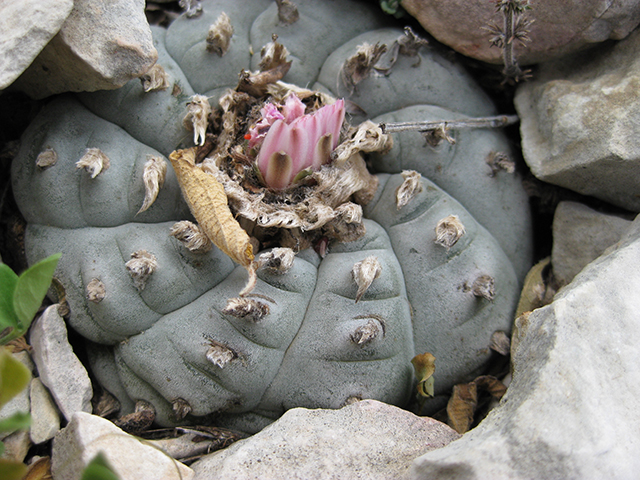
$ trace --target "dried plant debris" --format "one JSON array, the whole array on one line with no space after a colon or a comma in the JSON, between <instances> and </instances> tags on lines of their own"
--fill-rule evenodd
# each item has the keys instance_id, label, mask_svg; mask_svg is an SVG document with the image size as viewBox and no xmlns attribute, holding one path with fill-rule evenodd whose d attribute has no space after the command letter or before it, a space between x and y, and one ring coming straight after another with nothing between
<instances>
[{"instance_id":1,"label":"dried plant debris","mask_svg":"<svg viewBox=\"0 0 640 480\"><path fill-rule=\"evenodd\" d=\"M497 331L492 334L490 342L490 348L495 351L501 355L505 356L509 355L511 346L511 342L509 336L503 331Z\"/></svg>"},{"instance_id":2,"label":"dried plant debris","mask_svg":"<svg viewBox=\"0 0 640 480\"><path fill-rule=\"evenodd\" d=\"M356 53L347 59L346 59L341 68L339 75L342 84L347 87L348 91L352 94L354 93L358 84L368 77L373 70L376 64L387 50L387 45L378 43L373 45L366 42L357 47Z\"/></svg>"},{"instance_id":3,"label":"dried plant debris","mask_svg":"<svg viewBox=\"0 0 640 480\"><path fill-rule=\"evenodd\" d=\"M221 57L225 55L229 48L234 31L234 30L229 17L225 12L222 12L217 19L215 23L210 26L206 40L206 47L207 51L214 53Z\"/></svg>"},{"instance_id":4,"label":"dried plant debris","mask_svg":"<svg viewBox=\"0 0 640 480\"><path fill-rule=\"evenodd\" d=\"M404 170L401 174L404 180L403 182L396 191L396 203L398 211L405 206L419 193L423 190L423 185L420 174L413 170Z\"/></svg>"},{"instance_id":5,"label":"dried plant debris","mask_svg":"<svg viewBox=\"0 0 640 480\"><path fill-rule=\"evenodd\" d=\"M197 18L202 14L203 10L200 0L179 0L179 5L184 11L185 16L188 18Z\"/></svg>"},{"instance_id":6,"label":"dried plant debris","mask_svg":"<svg viewBox=\"0 0 640 480\"><path fill-rule=\"evenodd\" d=\"M381 275L382 268L380 263L376 256L369 256L363 260L354 264L352 270L352 275L357 287L357 291L355 299L356 304L361 299L364 294L369 288L375 279L376 279Z\"/></svg>"},{"instance_id":7,"label":"dried plant debris","mask_svg":"<svg viewBox=\"0 0 640 480\"><path fill-rule=\"evenodd\" d=\"M377 315L363 315L354 318L357 319L367 319L366 323L356 328L350 336L351 341L356 345L363 346L371 342L377 338L381 338L385 336L386 326L384 319Z\"/></svg>"},{"instance_id":8,"label":"dried plant debris","mask_svg":"<svg viewBox=\"0 0 640 480\"><path fill-rule=\"evenodd\" d=\"M268 71L276 68L283 64L291 64L291 62L287 62L287 57L289 53L285 46L277 41L278 37L275 33L272 36L272 41L262 47L260 54L261 56L261 60L259 64L259 68L261 72Z\"/></svg>"},{"instance_id":9,"label":"dried plant debris","mask_svg":"<svg viewBox=\"0 0 640 480\"><path fill-rule=\"evenodd\" d=\"M151 253L145 250L139 250L132 253L131 258L125 265L133 281L135 287L140 291L144 290L145 287L149 278L154 272L157 267L157 258Z\"/></svg>"},{"instance_id":10,"label":"dried plant debris","mask_svg":"<svg viewBox=\"0 0 640 480\"><path fill-rule=\"evenodd\" d=\"M471 285L465 285L464 290L468 292L470 291L474 296L484 298L487 300L492 301L495 296L495 282L493 278L489 275L484 274L477 277Z\"/></svg>"},{"instance_id":11,"label":"dried plant debris","mask_svg":"<svg viewBox=\"0 0 640 480\"><path fill-rule=\"evenodd\" d=\"M191 406L185 399L181 398L176 398L172 403L172 408L174 415L177 420L181 420L185 418L192 410Z\"/></svg>"},{"instance_id":12,"label":"dried plant debris","mask_svg":"<svg viewBox=\"0 0 640 480\"><path fill-rule=\"evenodd\" d=\"M274 274L283 274L289 271L293 265L295 257L295 253L292 248L281 247L277 247L260 254L258 261L258 268L263 268Z\"/></svg>"},{"instance_id":13,"label":"dried plant debris","mask_svg":"<svg viewBox=\"0 0 640 480\"><path fill-rule=\"evenodd\" d=\"M194 143L201 146L204 145L206 132L208 124L208 118L211 112L211 106L206 96L197 94L192 96L190 100L187 104L187 112L183 120L183 126L188 130L194 132Z\"/></svg>"},{"instance_id":14,"label":"dried plant debris","mask_svg":"<svg viewBox=\"0 0 640 480\"><path fill-rule=\"evenodd\" d=\"M491 151L486 158L486 162L491 169L490 177L494 177L499 171L504 171L511 174L515 172L515 162L512 161L506 153L502 152L497 152Z\"/></svg>"},{"instance_id":15,"label":"dried plant debris","mask_svg":"<svg viewBox=\"0 0 640 480\"><path fill-rule=\"evenodd\" d=\"M435 228L436 237L435 239L435 243L444 247L448 250L457 243L457 242L466 232L465 228L461 221L457 215L449 215L438 222Z\"/></svg>"},{"instance_id":16,"label":"dried plant debris","mask_svg":"<svg viewBox=\"0 0 640 480\"><path fill-rule=\"evenodd\" d=\"M160 64L156 64L144 74L140 78L144 92L162 91L166 90L170 85L169 78L164 68Z\"/></svg>"},{"instance_id":17,"label":"dried plant debris","mask_svg":"<svg viewBox=\"0 0 640 480\"><path fill-rule=\"evenodd\" d=\"M240 297L229 299L226 306L222 311L222 313L238 318L248 320L257 323L270 313L269 305L254 298Z\"/></svg>"},{"instance_id":18,"label":"dried plant debris","mask_svg":"<svg viewBox=\"0 0 640 480\"><path fill-rule=\"evenodd\" d=\"M163 157L148 155L143 170L143 182L145 186L145 195L143 203L137 214L139 214L145 211L153 204L156 199L161 187L163 186L166 178L167 168L167 164Z\"/></svg>"},{"instance_id":19,"label":"dried plant debris","mask_svg":"<svg viewBox=\"0 0 640 480\"><path fill-rule=\"evenodd\" d=\"M290 25L294 23L299 20L299 13L296 5L292 1L288 0L276 0L278 11L278 17L280 22L286 25Z\"/></svg>"},{"instance_id":20,"label":"dried plant debris","mask_svg":"<svg viewBox=\"0 0 640 480\"><path fill-rule=\"evenodd\" d=\"M189 221L180 221L173 225L169 234L181 242L185 248L195 253L206 253L211 250L213 244L209 239L200 229L197 225Z\"/></svg>"},{"instance_id":21,"label":"dried plant debris","mask_svg":"<svg viewBox=\"0 0 640 480\"><path fill-rule=\"evenodd\" d=\"M232 361L238 358L236 351L224 344L209 338L208 345L208 349L205 354L206 359L218 367L222 369Z\"/></svg>"},{"instance_id":22,"label":"dried plant debris","mask_svg":"<svg viewBox=\"0 0 640 480\"><path fill-rule=\"evenodd\" d=\"M155 410L151 404L142 400L138 400L136 403L135 408L133 413L123 416L114 421L114 424L127 433L135 433L146 430L152 425L156 415Z\"/></svg>"},{"instance_id":23,"label":"dried plant debris","mask_svg":"<svg viewBox=\"0 0 640 480\"><path fill-rule=\"evenodd\" d=\"M86 290L86 299L96 304L101 302L105 298L106 294L106 288L104 284L101 280L97 278L93 278L87 285Z\"/></svg>"},{"instance_id":24,"label":"dried plant debris","mask_svg":"<svg viewBox=\"0 0 640 480\"><path fill-rule=\"evenodd\" d=\"M418 381L417 386L417 393L419 397L423 399L434 397L434 380L433 375L435 372L435 363L436 359L434 355L426 351L425 353L415 356L411 361L414 368L415 375Z\"/></svg>"},{"instance_id":25,"label":"dried plant debris","mask_svg":"<svg viewBox=\"0 0 640 480\"><path fill-rule=\"evenodd\" d=\"M525 278L515 316L516 318L526 312L529 312L551 303L559 287L553 276L551 265L551 257L546 257L531 268Z\"/></svg>"},{"instance_id":26,"label":"dried plant debris","mask_svg":"<svg viewBox=\"0 0 640 480\"><path fill-rule=\"evenodd\" d=\"M447 413L449 420L449 425L461 434L465 433L478 423L479 419L474 418L479 409L479 405L485 400L489 399L500 400L506 392L506 386L499 380L493 376L485 375L477 378L469 383L455 385L447 406Z\"/></svg>"},{"instance_id":27,"label":"dried plant debris","mask_svg":"<svg viewBox=\"0 0 640 480\"><path fill-rule=\"evenodd\" d=\"M96 178L100 174L107 170L110 165L110 161L106 154L104 154L99 148L87 148L83 156L76 164L76 168L83 169L88 172L92 179Z\"/></svg>"},{"instance_id":28,"label":"dried plant debris","mask_svg":"<svg viewBox=\"0 0 640 480\"><path fill-rule=\"evenodd\" d=\"M417 62L412 66L416 67L420 65L421 61L419 54L420 49L428 45L428 41L418 36L409 26L404 28L404 33L397 38L392 44L388 51L374 66L375 71L388 75L397 61L399 55L403 55L409 57L417 57Z\"/></svg>"},{"instance_id":29,"label":"dried plant debris","mask_svg":"<svg viewBox=\"0 0 640 480\"><path fill-rule=\"evenodd\" d=\"M45 169L53 166L57 163L58 157L56 151L51 147L46 148L46 149L39 153L36 159L36 166L41 169Z\"/></svg>"},{"instance_id":30,"label":"dried plant debris","mask_svg":"<svg viewBox=\"0 0 640 480\"><path fill-rule=\"evenodd\" d=\"M502 15L503 19L502 25L492 24L485 28L491 35L490 41L491 45L503 49L503 59L505 80L517 82L528 79L531 75L531 70L522 70L517 61L514 50L515 43L518 42L524 46L530 41L529 32L529 28L533 22L527 16L527 11L532 8L528 0L494 0L496 5L496 12Z\"/></svg>"}]
</instances>

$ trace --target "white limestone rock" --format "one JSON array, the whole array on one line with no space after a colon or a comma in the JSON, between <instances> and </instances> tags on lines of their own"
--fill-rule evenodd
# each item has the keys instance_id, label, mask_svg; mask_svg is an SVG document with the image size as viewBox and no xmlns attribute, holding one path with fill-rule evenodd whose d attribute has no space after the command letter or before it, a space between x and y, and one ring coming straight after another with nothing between
<instances>
[{"instance_id":1,"label":"white limestone rock","mask_svg":"<svg viewBox=\"0 0 640 480\"><path fill-rule=\"evenodd\" d=\"M73 8L73 0L23 0L19 1L6 1L0 2L0 90L8 86L28 67L47 44L58 32Z\"/></svg>"},{"instance_id":2,"label":"white limestone rock","mask_svg":"<svg viewBox=\"0 0 640 480\"><path fill-rule=\"evenodd\" d=\"M426 454L415 460L412 469L412 479L539 479L543 478L618 479L635 478L640 468L640 412L637 407L640 396L640 372L637 350L640 340L640 294L640 217L637 218L617 247L591 263L575 277L572 283L560 290L552 304L536 310L519 323L520 343L513 353L513 381L501 402L478 427L446 447Z\"/></svg>"},{"instance_id":3,"label":"white limestone rock","mask_svg":"<svg viewBox=\"0 0 640 480\"><path fill-rule=\"evenodd\" d=\"M55 480L78 480L86 466L99 452L103 453L108 463L113 469L120 480L190 480L194 478L194 473L190 468L172 458L157 448L144 443L135 437L124 432L109 421L100 417L82 412L78 412L73 415L69 424L56 435L53 441L51 471Z\"/></svg>"},{"instance_id":4,"label":"white limestone rock","mask_svg":"<svg viewBox=\"0 0 640 480\"><path fill-rule=\"evenodd\" d=\"M144 14L145 0L75 0L71 12L58 33L51 40L29 67L14 83L15 87L25 92L34 98L43 98L52 94L70 91L92 91L118 88L130 80L141 76L153 66L157 59L157 52L153 44L150 28Z\"/></svg>"},{"instance_id":5,"label":"white limestone rock","mask_svg":"<svg viewBox=\"0 0 640 480\"><path fill-rule=\"evenodd\" d=\"M640 80L640 30L635 30L626 39L614 44L604 44L586 53L578 54L542 65L532 81L522 83L516 92L515 105L520 117L523 155L533 174L541 180L601 199L634 212L640 212L640 96L636 95Z\"/></svg>"},{"instance_id":6,"label":"white limestone rock","mask_svg":"<svg viewBox=\"0 0 640 480\"><path fill-rule=\"evenodd\" d=\"M60 417L56 406L47 389L38 377L32 379L30 384L31 412L31 419L30 433L31 441L35 444L40 444L52 439L60 429Z\"/></svg>"},{"instance_id":7,"label":"white limestone rock","mask_svg":"<svg viewBox=\"0 0 640 480\"><path fill-rule=\"evenodd\" d=\"M445 424L427 417L419 417L407 411L373 400L363 400L336 410L296 408L287 411L280 419L252 437L237 442L224 450L209 455L192 465L197 480L223 479L228 480L253 478L268 479L366 479L379 478L400 479L405 478L412 459L425 452L439 448L458 438L459 434Z\"/></svg>"},{"instance_id":8,"label":"white limestone rock","mask_svg":"<svg viewBox=\"0 0 640 480\"><path fill-rule=\"evenodd\" d=\"M600 213L580 203L566 201L559 203L554 215L553 228L552 264L555 279L562 285L568 284L585 266L598 257L609 247L618 241L630 226L632 222L618 216Z\"/></svg>"},{"instance_id":9,"label":"white limestone rock","mask_svg":"<svg viewBox=\"0 0 640 480\"><path fill-rule=\"evenodd\" d=\"M67 337L67 329L64 320L58 313L58 305L52 305L46 309L40 317L31 325L30 342L33 349L33 358L37 366L41 381L47 386L60 410L67 420L70 420L73 414L78 411L91 412L92 408L90 402L93 394L92 387L87 371L73 351Z\"/></svg>"}]
</instances>

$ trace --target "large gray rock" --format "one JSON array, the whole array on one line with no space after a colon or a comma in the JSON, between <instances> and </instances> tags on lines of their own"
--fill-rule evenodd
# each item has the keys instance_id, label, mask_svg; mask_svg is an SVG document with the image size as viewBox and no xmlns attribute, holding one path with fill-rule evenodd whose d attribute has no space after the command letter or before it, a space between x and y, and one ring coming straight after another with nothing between
<instances>
[{"instance_id":1,"label":"large gray rock","mask_svg":"<svg viewBox=\"0 0 640 480\"><path fill-rule=\"evenodd\" d=\"M73 0L24 0L22 1L5 1L0 3L0 89L6 88L29 66L45 46L58 32L73 8Z\"/></svg>"},{"instance_id":2,"label":"large gray rock","mask_svg":"<svg viewBox=\"0 0 640 480\"><path fill-rule=\"evenodd\" d=\"M589 263L601 255L607 248L616 243L629 228L631 221L614 215L610 215L598 212L580 203L564 201L560 203L556 209L553 222L553 236L552 263L555 280L561 285L567 284Z\"/></svg>"},{"instance_id":3,"label":"large gray rock","mask_svg":"<svg viewBox=\"0 0 640 480\"><path fill-rule=\"evenodd\" d=\"M68 341L66 325L63 318L58 314L58 305L52 305L46 309L40 317L32 324L30 332L30 342L33 348L33 357L43 384L47 386L60 410L68 421L72 416L76 411L91 412L92 408L90 403L93 393L92 386L87 371L77 357Z\"/></svg>"},{"instance_id":4,"label":"large gray rock","mask_svg":"<svg viewBox=\"0 0 640 480\"><path fill-rule=\"evenodd\" d=\"M640 23L640 2L636 0L619 0L614 2L610 0L537 0L529 3L532 7L526 16L534 21L529 30L530 41L523 47L516 42L516 55L523 66L549 60L609 39L623 39ZM489 39L493 36L486 28L491 24L502 25L503 17L496 13L495 2L484 0L402 0L401 5L417 19L427 31L440 41L463 54L489 63L502 64L501 49L491 46Z\"/></svg>"},{"instance_id":5,"label":"large gray rock","mask_svg":"<svg viewBox=\"0 0 640 480\"><path fill-rule=\"evenodd\" d=\"M606 44L586 54L572 56L559 61L543 65L533 81L524 83L518 88L515 98L515 105L520 116L523 153L525 160L537 178L584 194L593 196L636 212L640 210L640 98L636 93L640 79L640 29L618 44Z\"/></svg>"},{"instance_id":6,"label":"large gray rock","mask_svg":"<svg viewBox=\"0 0 640 480\"><path fill-rule=\"evenodd\" d=\"M272 479L391 479L398 480L406 477L412 459L425 452L441 447L458 438L459 434L446 425L427 417L418 417L407 411L373 400L364 400L336 410L295 408L288 411L280 419L249 439L237 442L226 449L207 456L192 465L198 480L259 478L263 480Z\"/></svg>"},{"instance_id":7,"label":"large gray rock","mask_svg":"<svg viewBox=\"0 0 640 480\"><path fill-rule=\"evenodd\" d=\"M79 480L87 464L101 451L108 462L120 480L191 480L194 475L190 468L176 461L156 447L145 444L135 437L125 433L109 421L97 416L82 412L75 413L68 425L55 436L53 443L51 471L55 480Z\"/></svg>"},{"instance_id":8,"label":"large gray rock","mask_svg":"<svg viewBox=\"0 0 640 480\"><path fill-rule=\"evenodd\" d=\"M157 52L153 44L150 28L144 14L145 0L75 0L72 10L59 32L42 51L25 72L15 81L14 86L35 98L42 98L52 94L70 91L91 91L119 88L130 80L144 74L157 61Z\"/></svg>"},{"instance_id":9,"label":"large gray rock","mask_svg":"<svg viewBox=\"0 0 640 480\"><path fill-rule=\"evenodd\" d=\"M627 479L637 477L640 461L637 452L640 445L640 414L637 407L640 396L640 365L636 348L640 341L640 324L637 320L640 309L640 217L638 217L616 249L594 261L575 277L574 281L559 292L552 304L535 311L516 322L520 335L519 345L513 352L513 380L501 403L479 426L445 448L428 453L414 461L412 472L414 479L601 479Z\"/></svg>"}]
</instances>

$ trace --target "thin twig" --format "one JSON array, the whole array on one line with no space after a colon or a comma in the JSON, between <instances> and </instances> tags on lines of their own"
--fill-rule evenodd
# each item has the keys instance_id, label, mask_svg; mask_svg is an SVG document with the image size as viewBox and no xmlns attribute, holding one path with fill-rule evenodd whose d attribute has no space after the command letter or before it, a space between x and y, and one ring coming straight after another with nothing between
<instances>
[{"instance_id":1,"label":"thin twig","mask_svg":"<svg viewBox=\"0 0 640 480\"><path fill-rule=\"evenodd\" d=\"M495 128L507 126L517 123L520 118L516 115L501 115L497 116L473 118L462 120L440 121L414 122L380 123L379 125L383 133L395 133L405 131L412 131L425 132L433 130L463 129L478 128Z\"/></svg>"}]
</instances>

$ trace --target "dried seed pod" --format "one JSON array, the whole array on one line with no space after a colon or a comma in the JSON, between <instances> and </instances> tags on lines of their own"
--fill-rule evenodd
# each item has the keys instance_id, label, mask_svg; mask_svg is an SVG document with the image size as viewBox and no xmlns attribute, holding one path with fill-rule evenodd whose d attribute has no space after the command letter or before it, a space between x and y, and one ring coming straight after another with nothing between
<instances>
[{"instance_id":1,"label":"dried seed pod","mask_svg":"<svg viewBox=\"0 0 640 480\"><path fill-rule=\"evenodd\" d=\"M401 174L404 179L403 183L398 188L396 191L396 204L398 210L409 203L415 196L423 190L423 185L421 180L421 176L417 171L411 170L404 170Z\"/></svg>"},{"instance_id":2,"label":"dried seed pod","mask_svg":"<svg viewBox=\"0 0 640 480\"><path fill-rule=\"evenodd\" d=\"M293 265L295 257L295 252L290 248L279 247L271 249L271 250L260 255L258 263L259 268L264 268L275 274L283 274L290 270Z\"/></svg>"},{"instance_id":3,"label":"dried seed pod","mask_svg":"<svg viewBox=\"0 0 640 480\"><path fill-rule=\"evenodd\" d=\"M209 348L205 355L208 360L215 365L222 369L234 359L238 358L238 354L232 349L226 345L222 343L218 342L214 340L209 340Z\"/></svg>"},{"instance_id":4,"label":"dried seed pod","mask_svg":"<svg viewBox=\"0 0 640 480\"><path fill-rule=\"evenodd\" d=\"M158 156L148 155L147 160L144 166L143 175L143 180L145 187L145 195L143 204L137 213L137 215L147 210L153 203L156 199L160 189L164 185L167 169L167 163L163 158Z\"/></svg>"},{"instance_id":5,"label":"dried seed pod","mask_svg":"<svg viewBox=\"0 0 640 480\"><path fill-rule=\"evenodd\" d=\"M509 354L510 350L510 340L508 336L505 332L501 331L497 331L492 334L490 341L490 348L495 351L501 355L505 356Z\"/></svg>"},{"instance_id":6,"label":"dried seed pod","mask_svg":"<svg viewBox=\"0 0 640 480\"><path fill-rule=\"evenodd\" d=\"M435 228L436 238L434 242L448 249L452 247L466 232L464 226L457 215L449 215L438 222Z\"/></svg>"},{"instance_id":7,"label":"dried seed pod","mask_svg":"<svg viewBox=\"0 0 640 480\"><path fill-rule=\"evenodd\" d=\"M273 69L283 64L288 63L286 59L290 52L281 43L277 42L278 36L274 33L272 36L272 41L262 47L260 54L261 54L261 59L259 66L260 71L265 71Z\"/></svg>"},{"instance_id":8,"label":"dried seed pod","mask_svg":"<svg viewBox=\"0 0 640 480\"><path fill-rule=\"evenodd\" d=\"M270 310L267 304L253 298L239 297L229 299L226 307L221 312L238 318L249 320L254 322L258 322L268 315Z\"/></svg>"},{"instance_id":9,"label":"dried seed pod","mask_svg":"<svg viewBox=\"0 0 640 480\"><path fill-rule=\"evenodd\" d=\"M491 168L491 172L489 176L494 177L498 172L502 170L510 174L515 172L515 163L509 158L507 154L503 152L499 152L491 151L486 158L486 162L489 166Z\"/></svg>"},{"instance_id":10,"label":"dried seed pod","mask_svg":"<svg viewBox=\"0 0 640 480\"><path fill-rule=\"evenodd\" d=\"M86 290L86 299L94 303L99 303L105 298L106 294L106 289L104 283L97 278L93 278L87 285Z\"/></svg>"},{"instance_id":11,"label":"dried seed pod","mask_svg":"<svg viewBox=\"0 0 640 480\"><path fill-rule=\"evenodd\" d=\"M168 75L163 67L158 64L156 64L143 75L140 78L144 92L163 91L167 89L170 84Z\"/></svg>"},{"instance_id":12,"label":"dried seed pod","mask_svg":"<svg viewBox=\"0 0 640 480\"><path fill-rule=\"evenodd\" d=\"M296 22L299 18L299 13L296 5L289 0L276 0L278 11L278 17L280 21L286 25L290 25Z\"/></svg>"},{"instance_id":13,"label":"dried seed pod","mask_svg":"<svg viewBox=\"0 0 640 480\"><path fill-rule=\"evenodd\" d=\"M192 410L191 406L185 399L181 398L176 398L172 403L172 409L177 420L181 420L185 418Z\"/></svg>"},{"instance_id":14,"label":"dried seed pod","mask_svg":"<svg viewBox=\"0 0 640 480\"><path fill-rule=\"evenodd\" d=\"M147 281L157 267L157 258L151 253L145 250L139 250L132 253L131 258L125 265L129 273L133 280L134 286L140 291L144 290Z\"/></svg>"},{"instance_id":15,"label":"dried seed pod","mask_svg":"<svg viewBox=\"0 0 640 480\"><path fill-rule=\"evenodd\" d=\"M385 334L385 322L381 317L372 315L372 316L355 317L358 318L366 318L368 319L367 323L358 327L350 336L352 342L357 345L364 345Z\"/></svg>"},{"instance_id":16,"label":"dried seed pod","mask_svg":"<svg viewBox=\"0 0 640 480\"><path fill-rule=\"evenodd\" d=\"M357 47L356 53L345 61L340 70L340 78L342 82L348 89L350 93L354 92L357 85L362 81L368 77L371 71L380 58L387 50L387 46L379 43L372 45L365 42L361 45Z\"/></svg>"},{"instance_id":17,"label":"dried seed pod","mask_svg":"<svg viewBox=\"0 0 640 480\"><path fill-rule=\"evenodd\" d=\"M139 432L148 429L152 424L156 416L155 408L149 403L143 400L138 400L135 405L134 412L123 416L114 421L114 424L126 432L131 433Z\"/></svg>"},{"instance_id":18,"label":"dried seed pod","mask_svg":"<svg viewBox=\"0 0 640 480\"><path fill-rule=\"evenodd\" d=\"M425 353L414 356L411 361L414 368L415 375L418 381L417 387L417 392L420 397L426 398L430 398L434 396L434 380L433 375L436 369L435 364L436 359L434 355L426 351Z\"/></svg>"},{"instance_id":19,"label":"dried seed pod","mask_svg":"<svg viewBox=\"0 0 640 480\"><path fill-rule=\"evenodd\" d=\"M181 221L176 223L171 227L170 234L172 236L181 242L189 250L195 253L205 253L211 250L213 244L209 239L200 229L197 225L189 221Z\"/></svg>"},{"instance_id":20,"label":"dried seed pod","mask_svg":"<svg viewBox=\"0 0 640 480\"><path fill-rule=\"evenodd\" d=\"M80 169L83 168L89 173L92 179L108 169L110 165L110 160L99 148L88 148L81 159L76 164L76 168Z\"/></svg>"},{"instance_id":21,"label":"dried seed pod","mask_svg":"<svg viewBox=\"0 0 640 480\"><path fill-rule=\"evenodd\" d=\"M227 52L230 45L230 41L233 35L234 31L233 27L228 16L225 12L222 12L217 19L215 23L210 26L206 40L206 47L207 51L214 53L221 57Z\"/></svg>"},{"instance_id":22,"label":"dried seed pod","mask_svg":"<svg viewBox=\"0 0 640 480\"><path fill-rule=\"evenodd\" d=\"M212 110L207 97L203 95L196 94L192 96L190 100L187 104L187 113L183 120L183 124L186 129L194 131L194 143L200 146L204 145L207 126L208 126L208 117Z\"/></svg>"},{"instance_id":23,"label":"dried seed pod","mask_svg":"<svg viewBox=\"0 0 640 480\"><path fill-rule=\"evenodd\" d=\"M495 284L494 280L491 276L487 275L482 275L475 279L469 290L477 297L481 297L491 301L494 299L495 293Z\"/></svg>"},{"instance_id":24,"label":"dried seed pod","mask_svg":"<svg viewBox=\"0 0 640 480\"><path fill-rule=\"evenodd\" d=\"M53 148L49 147L38 154L36 161L36 166L41 169L44 169L52 166L57 163L58 157L56 152Z\"/></svg>"},{"instance_id":25,"label":"dried seed pod","mask_svg":"<svg viewBox=\"0 0 640 480\"><path fill-rule=\"evenodd\" d=\"M363 260L354 264L352 271L353 278L358 288L357 291L355 301L357 303L370 286L375 279L379 277L382 269L377 257L373 256L369 256Z\"/></svg>"},{"instance_id":26,"label":"dried seed pod","mask_svg":"<svg viewBox=\"0 0 640 480\"><path fill-rule=\"evenodd\" d=\"M195 165L195 148L175 151L169 156L185 199L193 215L198 222L201 229L212 242L233 260L246 268L249 275L248 283L240 294L242 296L250 292L253 288L257 280L255 269L253 249L249 236L240 226L229 209L224 188L212 175L206 173Z\"/></svg>"}]
</instances>

